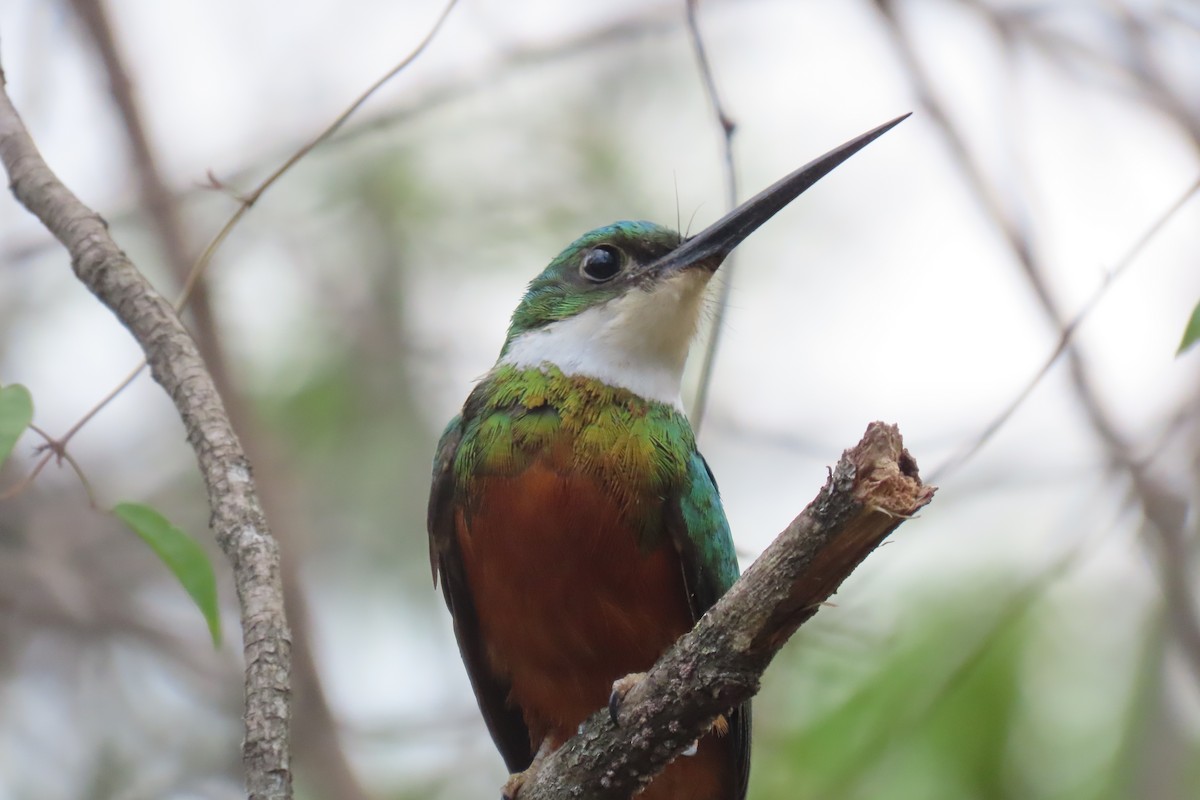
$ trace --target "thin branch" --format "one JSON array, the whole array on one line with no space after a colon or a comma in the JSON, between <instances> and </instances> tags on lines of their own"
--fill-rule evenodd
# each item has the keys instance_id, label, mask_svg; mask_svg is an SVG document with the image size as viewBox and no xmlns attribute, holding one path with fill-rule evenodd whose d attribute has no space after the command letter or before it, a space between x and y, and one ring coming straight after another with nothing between
<instances>
[{"instance_id":1,"label":"thin branch","mask_svg":"<svg viewBox=\"0 0 1200 800\"><path fill-rule=\"evenodd\" d=\"M146 366L146 362L144 361L130 371L124 379L119 383L76 422L57 442L64 448L73 437L105 407L128 387L139 376Z\"/></svg>"},{"instance_id":2,"label":"thin branch","mask_svg":"<svg viewBox=\"0 0 1200 800\"><path fill-rule=\"evenodd\" d=\"M178 208L158 166L128 72L125 67L102 0L70 0L76 16L82 21L101 61L110 86L110 90L124 128L139 188L142 210L147 214L163 248L167 264L174 265L188 262L188 249L184 227L178 215Z\"/></svg>"},{"instance_id":3,"label":"thin branch","mask_svg":"<svg viewBox=\"0 0 1200 800\"><path fill-rule=\"evenodd\" d=\"M697 16L698 0L686 0L687 27L695 52L699 71L722 137L723 167L728 210L732 210L737 204L738 192L732 142L736 124L726 112L716 85L704 42L698 27ZM704 354L691 420L694 430L699 433L707 407L711 381L721 337L725 315L729 304L736 261L736 251L727 256L721 267L720 287L711 326L711 332Z\"/></svg>"},{"instance_id":4,"label":"thin branch","mask_svg":"<svg viewBox=\"0 0 1200 800\"><path fill-rule=\"evenodd\" d=\"M90 508L94 511L99 511L100 508L94 491L81 466L70 452L64 450L61 454L62 459L68 464L76 475L85 492Z\"/></svg>"},{"instance_id":5,"label":"thin branch","mask_svg":"<svg viewBox=\"0 0 1200 800\"><path fill-rule=\"evenodd\" d=\"M674 16L663 13L662 8L651 8L603 26L585 30L576 35L548 43L524 44L509 49L475 70L432 81L417 94L375 114L358 116L355 122L343 125L336 136L323 143L322 152L328 154L340 148L351 146L367 138L394 131L397 127L454 102L494 88L496 82L520 70L533 71L557 65L568 60L594 55L597 51L651 37L660 39L676 32L678 25ZM210 173L207 180L175 192L176 203L215 189L228 192L228 185L238 185L263 169L258 161L228 171L229 177L222 181ZM37 240L4 242L0 248L0 269L18 264L55 245L52 241ZM127 221L132 217L132 209L123 209L105 217L116 226ZM275 159L258 156L263 161ZM744 5L749 0L737 0Z\"/></svg>"},{"instance_id":6,"label":"thin branch","mask_svg":"<svg viewBox=\"0 0 1200 800\"><path fill-rule=\"evenodd\" d=\"M872 422L859 445L845 452L820 493L689 633L682 637L626 695L620 706L618 727L606 711L591 716L579 733L551 755L528 776L520 794L521 800L556 800L567 796L592 800L626 800L711 727L716 717L743 703L757 692L761 675L783 644L832 595L853 569L897 527L931 501L936 488L922 483L896 427Z\"/></svg>"},{"instance_id":7,"label":"thin branch","mask_svg":"<svg viewBox=\"0 0 1200 800\"><path fill-rule=\"evenodd\" d=\"M1085 362L1073 339L1067 336L1064 348L1074 392L1093 430L1103 445L1112 465L1128 474L1134 495L1159 546L1159 570L1175 637L1196 680L1200 682L1200 623L1189 565L1186 528L1187 500L1151 475L1146 465L1132 456L1132 449L1101 402ZM893 0L873 0L914 90L984 210L985 217L997 227L1031 288L1047 321L1062 333L1068 323L1050 289L1046 268L1037 257L1033 243L1017 221L1015 213L1006 208L978 161L972 156L963 132L952 121L902 24L897 17Z\"/></svg>"},{"instance_id":8,"label":"thin branch","mask_svg":"<svg viewBox=\"0 0 1200 800\"><path fill-rule=\"evenodd\" d=\"M1157 235L1184 205L1200 192L1200 177L1161 214L1116 263L1073 317L1062 326L1058 342L1045 361L1013 399L992 421L988 423L975 439L967 443L957 452L931 473L931 481L940 481L974 457L990 440L994 435L1024 403L1066 351L1083 322L1121 275L1127 270L1153 238Z\"/></svg>"},{"instance_id":9,"label":"thin branch","mask_svg":"<svg viewBox=\"0 0 1200 800\"><path fill-rule=\"evenodd\" d=\"M7 500L20 494L32 486L35 480L51 458L57 454L61 460L67 456L67 446L75 434L126 388L139 375L146 365L144 361L131 372L99 402L95 405L64 434L58 438L52 437L40 429L35 429L46 441L46 454L34 467L27 476L0 494L0 502ZM84 481L84 486L92 506L96 507L90 488Z\"/></svg>"},{"instance_id":10,"label":"thin branch","mask_svg":"<svg viewBox=\"0 0 1200 800\"><path fill-rule=\"evenodd\" d=\"M149 210L154 226L162 238L168 261L175 264L186 262L186 244L172 197L159 173L129 85L129 79L121 64L109 26L102 9L94 0L74 0L77 11L86 24L100 52L113 87L113 93L127 129L142 190L144 206ZM184 281L184 286L175 308L180 309L197 286L199 278L217 248L249 209L268 188L317 145L329 138L374 92L409 64L425 49L455 4L452 0L447 6L430 32L414 51L361 95L320 134L293 154L249 195L242 199L239 208L210 244ZM144 364L138 367L80 420L59 440L46 438L53 452L66 459L78 473L91 502L95 503L91 490L78 465L66 450L67 443L81 428L135 379ZM3 494L5 499L29 487L53 454L48 454L27 477ZM302 683L312 691L320 690L314 674ZM200 333L212 333L212 325L199 324ZM322 701L305 707L329 710ZM210 363L220 372L221 359L211 359ZM344 780L339 783L343 790L356 782ZM312 666L312 659L301 658L300 665ZM210 336L201 338L211 344L214 339ZM347 766L340 774L350 776Z\"/></svg>"},{"instance_id":11,"label":"thin branch","mask_svg":"<svg viewBox=\"0 0 1200 800\"><path fill-rule=\"evenodd\" d=\"M268 189L310 152L328 139L383 85L414 61L428 46L458 1L450 0L423 40L402 60L361 94L331 123L310 141L294 152L247 195L238 197L239 206L205 248L187 275L174 306L178 313L186 306L198 282L218 249L245 215ZM145 366L145 361L98 402L57 441L63 446L89 421L122 392ZM29 476L0 495L0 500L14 496L27 488L45 465L40 463ZM174 245L168 244L168 252L172 251ZM73 0L81 5L83 0Z\"/></svg>"},{"instance_id":12,"label":"thin branch","mask_svg":"<svg viewBox=\"0 0 1200 800\"><path fill-rule=\"evenodd\" d=\"M44 439L45 443L37 449L45 452L47 458L55 458L60 465L64 461L70 466L84 489L90 508L95 511L100 509L93 489L81 466L71 454L43 429L36 424L30 423L29 428Z\"/></svg>"},{"instance_id":13,"label":"thin branch","mask_svg":"<svg viewBox=\"0 0 1200 800\"><path fill-rule=\"evenodd\" d=\"M352 103L315 137L292 154L253 190L249 194L239 198L240 206L204 249L184 284L175 306L181 310L187 303L193 289L217 250L241 219L271 186L314 149L332 136L373 94L417 59L434 39L459 0L450 0L426 35L411 52L358 96Z\"/></svg>"},{"instance_id":14,"label":"thin branch","mask_svg":"<svg viewBox=\"0 0 1200 800\"><path fill-rule=\"evenodd\" d=\"M190 237L174 193L167 186L142 118L138 100L101 0L72 0L76 12L85 24L102 61L124 127L140 189L142 207L164 251L167 264L182 284L191 281L192 328L196 342L224 402L233 428L239 433L246 453L255 466L259 497L283 550L281 569L286 611L292 635L292 679L295 731L292 742L298 772L320 795L345 800L364 800L367 796L338 738L339 726L326 696L313 652L310 617L297 572L297 543L295 515L291 515L279 473L281 460L267 456L271 449L232 378L204 279L191 276ZM75 426L64 441L79 428ZM73 463L65 449L62 454Z\"/></svg>"},{"instance_id":15,"label":"thin branch","mask_svg":"<svg viewBox=\"0 0 1200 800\"><path fill-rule=\"evenodd\" d=\"M5 501L17 496L28 489L36 480L39 475L53 458L53 452L46 452L26 476L0 493L0 502Z\"/></svg>"},{"instance_id":16,"label":"thin branch","mask_svg":"<svg viewBox=\"0 0 1200 800\"><path fill-rule=\"evenodd\" d=\"M285 800L291 797L289 734L290 710L290 637L284 612L278 550L257 498L248 462L229 422L220 397L196 347L171 305L157 293L110 237L104 221L64 186L46 165L8 97L0 71L0 155L16 199L29 209L69 251L76 276L122 321L145 351L153 377L169 393L183 422L206 484L212 513L211 523L216 539L231 562L241 609L246 675L245 736L242 755L251 800Z\"/></svg>"}]
</instances>

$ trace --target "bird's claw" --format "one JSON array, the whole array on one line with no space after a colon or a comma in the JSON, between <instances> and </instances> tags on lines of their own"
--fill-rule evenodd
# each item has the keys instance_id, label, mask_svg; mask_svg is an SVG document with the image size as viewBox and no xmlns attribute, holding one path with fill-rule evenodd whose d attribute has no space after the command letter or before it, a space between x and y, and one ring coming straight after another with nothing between
<instances>
[{"instance_id":1,"label":"bird's claw","mask_svg":"<svg viewBox=\"0 0 1200 800\"><path fill-rule=\"evenodd\" d=\"M645 677L646 673L631 673L613 682L608 705L610 718L615 726L620 726L619 715L620 708L629 691Z\"/></svg>"},{"instance_id":2,"label":"bird's claw","mask_svg":"<svg viewBox=\"0 0 1200 800\"><path fill-rule=\"evenodd\" d=\"M501 800L517 800L521 790L524 786L536 773L540 768L542 763L551 750L548 740L544 740L533 757L529 766L522 772L511 774L503 786L501 792Z\"/></svg>"},{"instance_id":3,"label":"bird's claw","mask_svg":"<svg viewBox=\"0 0 1200 800\"><path fill-rule=\"evenodd\" d=\"M501 800L517 800L519 793L525 782L526 778L526 772L511 774L503 786L501 792Z\"/></svg>"}]
</instances>

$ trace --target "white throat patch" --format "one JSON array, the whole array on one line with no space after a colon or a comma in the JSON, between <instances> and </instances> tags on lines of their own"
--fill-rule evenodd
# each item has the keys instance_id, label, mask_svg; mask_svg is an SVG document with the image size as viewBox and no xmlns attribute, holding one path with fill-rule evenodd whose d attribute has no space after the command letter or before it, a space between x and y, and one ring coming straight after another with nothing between
<instances>
[{"instance_id":1,"label":"white throat patch","mask_svg":"<svg viewBox=\"0 0 1200 800\"><path fill-rule=\"evenodd\" d=\"M595 378L609 385L625 388L644 398L672 405L682 410L681 383L690 343L695 333L710 273L703 269L687 269L662 282L649 291L634 289L604 304L516 337L499 363L525 369L552 364L566 374Z\"/></svg>"}]
</instances>

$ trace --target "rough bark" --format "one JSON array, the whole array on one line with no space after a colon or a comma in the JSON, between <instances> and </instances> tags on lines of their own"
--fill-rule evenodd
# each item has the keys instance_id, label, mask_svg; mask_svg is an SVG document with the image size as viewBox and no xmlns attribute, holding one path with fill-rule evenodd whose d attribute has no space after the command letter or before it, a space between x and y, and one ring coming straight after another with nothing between
<instances>
[{"instance_id":1,"label":"rough bark","mask_svg":"<svg viewBox=\"0 0 1200 800\"><path fill-rule=\"evenodd\" d=\"M623 698L617 726L605 711L592 716L579 733L528 775L520 793L521 800L558 800L566 797L593 800L627 800L711 726L716 717L755 695L762 674L785 641L811 616L863 559L897 527L931 500L936 488L920 483L915 460L905 450L897 427L873 422L859 444L845 452L816 499L785 529L731 589Z\"/></svg>"},{"instance_id":2,"label":"rough bark","mask_svg":"<svg viewBox=\"0 0 1200 800\"><path fill-rule=\"evenodd\" d=\"M279 800L292 797L289 747L291 642L284 611L278 547L270 533L255 490L249 463L233 430L220 397L195 344L168 301L157 293L110 237L104 220L78 200L47 167L10 101L0 71L0 153L14 196L48 228L70 253L75 274L121 321L143 348L153 376L172 399L183 422L206 485L212 514L211 526L219 544L231 562L240 605L246 672L245 739L242 752L251 800Z\"/></svg>"},{"instance_id":3,"label":"rough bark","mask_svg":"<svg viewBox=\"0 0 1200 800\"><path fill-rule=\"evenodd\" d=\"M281 571L292 644L292 715L291 742L296 768L318 796L348 800L366 800L367 796L342 746L339 723L328 701L313 648L308 601L299 581L301 522L290 510L291 481L284 459L277 457L275 444L255 416L233 380L211 303L207 276L190 277L195 259L189 231L176 198L165 181L141 113L140 104L109 19L104 0L70 0L76 14L85 27L109 79L113 100L124 126L134 172L138 180L142 210L159 241L165 261L182 287L194 282L186 307L190 312L191 332L224 403L230 420L255 468L257 493L283 551Z\"/></svg>"}]
</instances>

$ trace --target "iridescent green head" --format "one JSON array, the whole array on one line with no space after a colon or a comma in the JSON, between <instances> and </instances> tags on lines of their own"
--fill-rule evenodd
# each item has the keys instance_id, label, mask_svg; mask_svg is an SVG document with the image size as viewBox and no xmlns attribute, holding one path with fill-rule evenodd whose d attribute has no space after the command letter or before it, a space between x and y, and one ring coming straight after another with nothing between
<instances>
[{"instance_id":1,"label":"iridescent green head","mask_svg":"<svg viewBox=\"0 0 1200 800\"><path fill-rule=\"evenodd\" d=\"M647 283L651 278L644 268L664 257L682 243L682 237L675 231L647 221L621 221L586 233L568 246L531 282L525 295L512 317L505 348L521 334L576 315L588 309L606 304L640 282Z\"/></svg>"},{"instance_id":2,"label":"iridescent green head","mask_svg":"<svg viewBox=\"0 0 1200 800\"><path fill-rule=\"evenodd\" d=\"M582 375L631 390L649 399L679 405L679 389L689 344L697 326L706 284L730 252L763 223L850 156L902 120L902 116L840 146L778 181L695 236L684 238L674 231L648 222L620 222L586 233L561 252L532 283L513 316L499 363L528 369L552 364L568 375Z\"/></svg>"}]
</instances>

